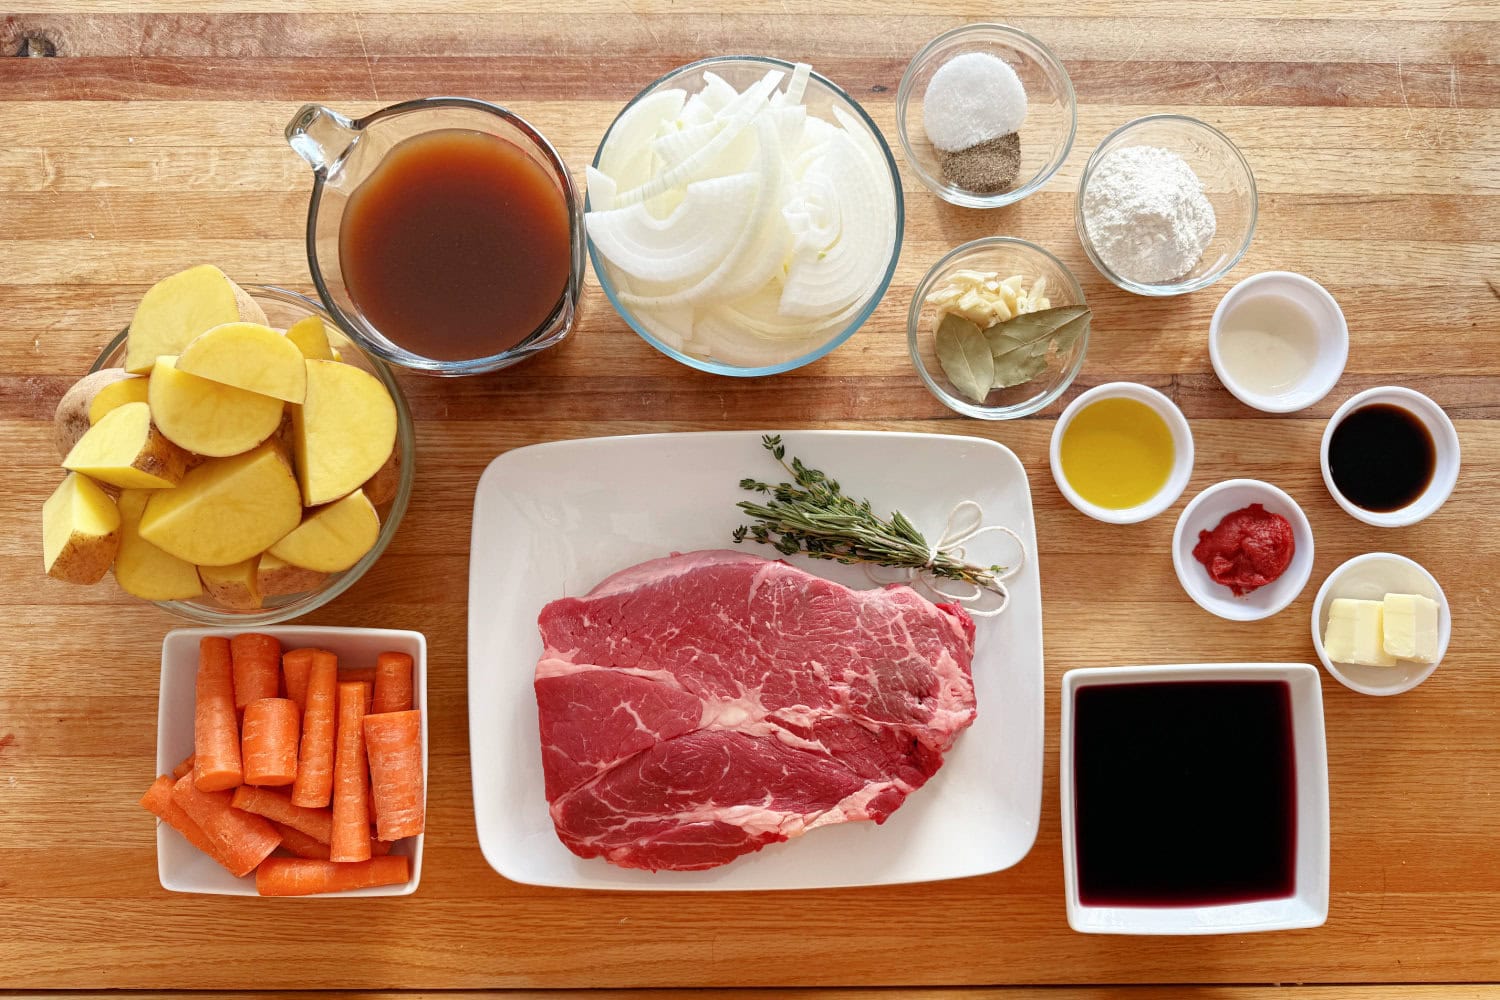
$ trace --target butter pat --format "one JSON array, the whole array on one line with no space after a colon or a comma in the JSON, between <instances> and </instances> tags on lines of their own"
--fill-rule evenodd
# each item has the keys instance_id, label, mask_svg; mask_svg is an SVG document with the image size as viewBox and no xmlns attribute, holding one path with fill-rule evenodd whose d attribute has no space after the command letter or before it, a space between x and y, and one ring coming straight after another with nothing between
<instances>
[{"instance_id":1,"label":"butter pat","mask_svg":"<svg viewBox=\"0 0 1500 1000\"><path fill-rule=\"evenodd\" d=\"M1383 603L1383 645L1386 653L1397 658L1424 663L1436 662L1438 653L1437 603L1423 596L1407 594L1386 594Z\"/></svg>"},{"instance_id":2,"label":"butter pat","mask_svg":"<svg viewBox=\"0 0 1500 1000\"><path fill-rule=\"evenodd\" d=\"M1340 598L1332 602L1324 638L1325 651L1330 659L1341 663L1370 666L1394 666L1398 659L1387 652L1384 645L1383 602Z\"/></svg>"}]
</instances>

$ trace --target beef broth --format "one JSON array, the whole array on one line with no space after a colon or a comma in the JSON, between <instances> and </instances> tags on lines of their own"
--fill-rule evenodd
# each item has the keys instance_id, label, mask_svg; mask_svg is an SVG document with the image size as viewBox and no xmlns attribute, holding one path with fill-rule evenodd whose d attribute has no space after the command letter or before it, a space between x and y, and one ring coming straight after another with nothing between
<instances>
[{"instance_id":1,"label":"beef broth","mask_svg":"<svg viewBox=\"0 0 1500 1000\"><path fill-rule=\"evenodd\" d=\"M340 267L347 290L366 320L392 342L416 354L439 360L463 360L491 356L518 345L549 318L564 297L570 270L570 217L565 197L550 172L518 146L488 133L448 128L416 135L394 146L365 181L350 196L344 208L339 237Z\"/></svg>"}]
</instances>

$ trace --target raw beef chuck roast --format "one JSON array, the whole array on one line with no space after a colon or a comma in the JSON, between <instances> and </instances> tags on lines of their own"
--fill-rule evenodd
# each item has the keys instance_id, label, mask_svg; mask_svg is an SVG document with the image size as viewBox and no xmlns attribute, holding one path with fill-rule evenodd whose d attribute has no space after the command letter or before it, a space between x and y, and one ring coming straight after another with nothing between
<instances>
[{"instance_id":1,"label":"raw beef chuck roast","mask_svg":"<svg viewBox=\"0 0 1500 1000\"><path fill-rule=\"evenodd\" d=\"M607 578L585 597L554 600L539 615L544 651L535 675L547 799L558 836L574 853L629 868L691 870L710 868L822 825L857 820L881 822L941 767L944 753L976 716L972 678L973 622L957 605L934 605L905 585L857 592L785 564L734 551L703 551L649 561Z\"/></svg>"}]
</instances>

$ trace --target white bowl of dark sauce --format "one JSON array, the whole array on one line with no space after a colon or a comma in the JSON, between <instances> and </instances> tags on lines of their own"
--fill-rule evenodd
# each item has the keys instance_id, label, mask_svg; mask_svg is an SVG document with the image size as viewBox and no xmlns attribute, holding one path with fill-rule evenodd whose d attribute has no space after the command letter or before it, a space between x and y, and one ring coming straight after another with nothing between
<instances>
[{"instance_id":1,"label":"white bowl of dark sauce","mask_svg":"<svg viewBox=\"0 0 1500 1000\"><path fill-rule=\"evenodd\" d=\"M1389 386L1367 389L1346 401L1330 418L1321 441L1321 465L1324 481L1334 500L1352 517L1377 527L1403 527L1418 523L1438 510L1450 496L1456 484L1460 467L1460 444L1453 423L1439 405L1425 395L1405 387Z\"/></svg>"},{"instance_id":2,"label":"white bowl of dark sauce","mask_svg":"<svg viewBox=\"0 0 1500 1000\"><path fill-rule=\"evenodd\" d=\"M1090 668L1068 671L1063 678L1061 726L1061 806L1067 916L1076 932L1148 935L1231 934L1321 926L1326 920L1329 900L1330 836L1327 763L1319 670L1308 664L1233 663Z\"/></svg>"}]
</instances>

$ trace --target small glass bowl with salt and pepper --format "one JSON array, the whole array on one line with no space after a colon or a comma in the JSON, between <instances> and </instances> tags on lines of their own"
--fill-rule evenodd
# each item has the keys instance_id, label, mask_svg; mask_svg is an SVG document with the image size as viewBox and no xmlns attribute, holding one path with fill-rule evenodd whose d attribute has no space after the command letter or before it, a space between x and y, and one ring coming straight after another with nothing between
<instances>
[{"instance_id":1,"label":"small glass bowl with salt and pepper","mask_svg":"<svg viewBox=\"0 0 1500 1000\"><path fill-rule=\"evenodd\" d=\"M1226 135L1204 122L1183 115L1161 114L1136 119L1110 133L1092 154L1081 175L1075 211L1076 230L1086 254L1102 274L1123 290L1145 296L1174 296L1202 289L1216 282L1240 260L1249 247L1256 223L1257 197L1254 175L1243 154Z\"/></svg>"},{"instance_id":2,"label":"small glass bowl with salt and pepper","mask_svg":"<svg viewBox=\"0 0 1500 1000\"><path fill-rule=\"evenodd\" d=\"M1071 149L1076 128L1076 103L1072 85L1063 64L1038 39L1018 29L998 24L971 24L948 31L932 40L911 60L897 90L897 131L908 164L925 186L947 202L966 208L995 208L1014 203L1043 186L1059 168Z\"/></svg>"}]
</instances>

